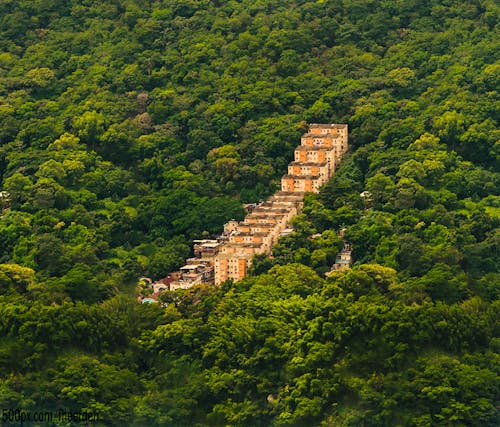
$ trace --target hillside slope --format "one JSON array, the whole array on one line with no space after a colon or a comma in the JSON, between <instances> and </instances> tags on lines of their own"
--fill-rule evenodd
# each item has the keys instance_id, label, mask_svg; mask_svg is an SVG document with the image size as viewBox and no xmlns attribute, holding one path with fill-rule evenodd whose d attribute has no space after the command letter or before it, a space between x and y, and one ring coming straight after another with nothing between
<instances>
[{"instance_id":1,"label":"hillside slope","mask_svg":"<svg viewBox=\"0 0 500 427\"><path fill-rule=\"evenodd\" d=\"M499 423L498 252L499 201L498 140L499 9L494 1L240 1L3 1L0 5L0 408L98 410L104 425L342 425L363 426L400 425L493 426ZM164 294L167 309L137 304L133 299L135 281L142 275L158 278L178 267L190 253L189 240L218 233L226 220L243 218L241 203L260 200L273 192L308 122L349 123L352 152L320 194L306 196L303 213L294 220L295 232L275 246L273 260L257 259L251 276L239 283ZM344 228L356 262L352 270L324 278L336 256L339 228Z\"/></svg>"}]
</instances>

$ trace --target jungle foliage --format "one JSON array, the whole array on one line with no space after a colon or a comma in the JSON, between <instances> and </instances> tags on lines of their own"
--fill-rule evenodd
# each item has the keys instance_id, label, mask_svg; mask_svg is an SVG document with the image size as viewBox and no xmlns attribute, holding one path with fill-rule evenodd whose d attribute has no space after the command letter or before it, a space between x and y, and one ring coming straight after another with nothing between
<instances>
[{"instance_id":1,"label":"jungle foliage","mask_svg":"<svg viewBox=\"0 0 500 427\"><path fill-rule=\"evenodd\" d=\"M495 426L499 424L499 195L499 6L492 0L441 1L327 0L321 1L94 0L3 0L0 11L0 408L98 410L106 425L367 426ZM244 217L242 203L259 201L274 192L300 138L310 122L349 123L351 153L319 195L307 194L303 211L294 221L294 233L280 240L271 259L256 258L252 275L239 283L163 293L165 307L138 304L133 298L135 281L143 274L157 279L180 266L190 252L190 239L217 234L228 219ZM354 268L325 277L343 243L337 233L342 227L354 250Z\"/></svg>"}]
</instances>

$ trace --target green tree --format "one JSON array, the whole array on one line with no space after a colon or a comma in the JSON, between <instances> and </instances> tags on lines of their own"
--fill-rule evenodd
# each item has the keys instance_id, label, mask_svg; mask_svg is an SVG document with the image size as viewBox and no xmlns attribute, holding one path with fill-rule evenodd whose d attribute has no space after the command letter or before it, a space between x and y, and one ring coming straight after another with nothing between
<instances>
[{"instance_id":1,"label":"green tree","mask_svg":"<svg viewBox=\"0 0 500 427\"><path fill-rule=\"evenodd\" d=\"M3 188L8 192L10 196L11 206L14 208L19 208L25 202L29 199L30 195L33 190L33 183L30 178L25 176L17 171L16 173L9 177L5 179Z\"/></svg>"}]
</instances>

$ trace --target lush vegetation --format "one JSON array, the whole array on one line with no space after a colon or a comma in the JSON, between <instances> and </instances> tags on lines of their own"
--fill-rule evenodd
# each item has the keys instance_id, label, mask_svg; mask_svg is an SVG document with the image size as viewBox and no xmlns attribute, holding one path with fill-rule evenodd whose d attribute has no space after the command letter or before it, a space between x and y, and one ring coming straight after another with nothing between
<instances>
[{"instance_id":1,"label":"lush vegetation","mask_svg":"<svg viewBox=\"0 0 500 427\"><path fill-rule=\"evenodd\" d=\"M98 410L109 425L205 425L496 426L499 422L500 369L498 244L500 215L498 63L500 10L493 0L443 1L196 1L19 1L0 2L0 371L0 408ZM227 220L244 216L241 203L260 200L274 191L308 122L349 123L352 152L320 195L308 195L293 234L279 241L272 260L257 258L251 276L239 283L165 293L166 308L136 304L133 298L135 280L143 274L157 279L180 265L190 252L190 239L216 234ZM335 232L346 227L346 239L354 245L355 268L323 278L342 243Z\"/></svg>"}]
</instances>

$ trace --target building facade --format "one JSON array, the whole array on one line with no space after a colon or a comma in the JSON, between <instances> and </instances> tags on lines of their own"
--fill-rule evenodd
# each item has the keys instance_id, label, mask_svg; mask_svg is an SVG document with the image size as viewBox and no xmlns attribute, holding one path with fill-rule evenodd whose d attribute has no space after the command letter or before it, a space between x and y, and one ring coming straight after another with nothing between
<instances>
[{"instance_id":1,"label":"building facade","mask_svg":"<svg viewBox=\"0 0 500 427\"><path fill-rule=\"evenodd\" d=\"M262 253L270 254L273 246L284 231L289 229L289 222L301 211L303 195L307 192L319 192L320 187L330 180L348 149L348 126L344 124L311 124L307 133L301 137L301 145L295 149L294 161L289 164L287 174L282 177L281 184L281 190L256 207L239 223L232 221L226 225L224 233L226 240L219 245L218 251L213 260L214 270L214 282L217 284L229 279L240 280L246 276L254 255Z\"/></svg>"},{"instance_id":2,"label":"building facade","mask_svg":"<svg viewBox=\"0 0 500 427\"><path fill-rule=\"evenodd\" d=\"M194 257L186 260L186 264L177 271L154 283L148 278L140 278L145 282L145 286L151 293L147 299L143 296L137 297L143 302L157 302L160 292L167 290L186 289L199 284L218 284L230 279L238 281L246 276L254 255L263 253L270 255L273 246L281 236L287 235L293 232L290 223L293 217L300 213L302 207L304 194L308 192L319 192L321 186L330 180L348 149L348 126L344 124L311 124L307 132L301 138L301 144L294 150L294 160L289 164L287 172L281 179L281 189L262 203L246 205L248 213L242 222L231 220L224 227L223 233L215 239L193 240ZM332 271L349 268L352 262L350 246L346 246L338 255Z\"/></svg>"}]
</instances>

